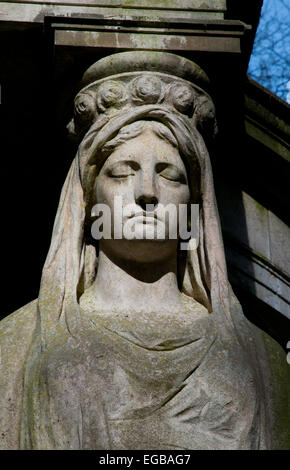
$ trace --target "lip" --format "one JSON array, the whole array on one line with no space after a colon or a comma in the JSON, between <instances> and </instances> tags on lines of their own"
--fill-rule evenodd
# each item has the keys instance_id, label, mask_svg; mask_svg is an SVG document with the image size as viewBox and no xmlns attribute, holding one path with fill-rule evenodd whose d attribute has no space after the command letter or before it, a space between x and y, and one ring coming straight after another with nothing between
<instances>
[{"instance_id":1,"label":"lip","mask_svg":"<svg viewBox=\"0 0 290 470\"><path fill-rule=\"evenodd\" d=\"M141 215L136 215L131 218L135 219L137 221L148 223L155 223L155 222L157 219L157 217L151 216L140 214Z\"/></svg>"},{"instance_id":2,"label":"lip","mask_svg":"<svg viewBox=\"0 0 290 470\"><path fill-rule=\"evenodd\" d=\"M147 213L141 212L139 213L134 214L129 218L136 218L136 219L140 218L144 220L157 220L158 218L156 213Z\"/></svg>"}]
</instances>

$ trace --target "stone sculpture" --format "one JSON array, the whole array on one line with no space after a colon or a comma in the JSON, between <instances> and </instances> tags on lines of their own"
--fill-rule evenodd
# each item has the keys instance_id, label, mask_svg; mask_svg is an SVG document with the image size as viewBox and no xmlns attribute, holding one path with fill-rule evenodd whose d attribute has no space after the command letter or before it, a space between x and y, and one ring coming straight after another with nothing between
<instances>
[{"instance_id":1,"label":"stone sculpture","mask_svg":"<svg viewBox=\"0 0 290 470\"><path fill-rule=\"evenodd\" d=\"M289 430L281 418L281 411L286 412L287 380L278 386L273 373L272 355L287 364L277 344L246 320L228 282L210 163L205 141L216 129L214 106L207 92L208 80L204 72L194 63L172 54L145 52L125 52L104 58L88 69L83 78L83 87L75 99L75 113L68 130L81 142L63 188L53 231L51 245L44 267L38 299L1 321L1 448L42 449L265 449L287 446ZM115 195L134 206L133 223L137 231L151 226L153 234L157 223L166 227L164 239L94 239L91 234L95 204L100 201L112 208ZM178 240L169 238L167 222L158 212L159 204L200 204L199 244L182 251ZM278 397L284 400L283 409Z\"/></svg>"}]
</instances>

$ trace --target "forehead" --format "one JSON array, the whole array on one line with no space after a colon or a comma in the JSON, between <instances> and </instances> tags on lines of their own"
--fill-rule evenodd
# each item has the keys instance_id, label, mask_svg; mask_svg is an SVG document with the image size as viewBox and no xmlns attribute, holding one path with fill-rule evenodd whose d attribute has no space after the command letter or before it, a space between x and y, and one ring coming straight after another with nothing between
<instances>
[{"instance_id":1,"label":"forehead","mask_svg":"<svg viewBox=\"0 0 290 470\"><path fill-rule=\"evenodd\" d=\"M128 141L118 145L116 149L113 151L104 164L104 168L117 162L130 160L135 161L141 165L147 162L152 162L156 163L161 162L166 162L177 166L185 170L185 167L179 152L178 148L174 147L169 141L164 138L159 137L151 128L145 128L138 137L130 138Z\"/></svg>"}]
</instances>

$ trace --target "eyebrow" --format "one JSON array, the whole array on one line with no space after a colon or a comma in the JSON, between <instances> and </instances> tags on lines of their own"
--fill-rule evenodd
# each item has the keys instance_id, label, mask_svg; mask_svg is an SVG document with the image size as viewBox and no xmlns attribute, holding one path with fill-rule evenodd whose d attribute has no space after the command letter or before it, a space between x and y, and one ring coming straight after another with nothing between
<instances>
[{"instance_id":1,"label":"eyebrow","mask_svg":"<svg viewBox=\"0 0 290 470\"><path fill-rule=\"evenodd\" d=\"M118 165L126 165L132 167L132 164L136 164L134 165L138 166L138 170L140 168L140 164L136 161L132 159L133 160L126 159L124 160L122 160L114 162L108 164L108 168L111 168Z\"/></svg>"},{"instance_id":2,"label":"eyebrow","mask_svg":"<svg viewBox=\"0 0 290 470\"><path fill-rule=\"evenodd\" d=\"M165 169L165 166L173 167L174 168L181 172L186 174L187 176L187 171L185 165L184 167L180 167L173 163L166 161L158 160L155 166L160 165L165 165L164 167Z\"/></svg>"}]
</instances>

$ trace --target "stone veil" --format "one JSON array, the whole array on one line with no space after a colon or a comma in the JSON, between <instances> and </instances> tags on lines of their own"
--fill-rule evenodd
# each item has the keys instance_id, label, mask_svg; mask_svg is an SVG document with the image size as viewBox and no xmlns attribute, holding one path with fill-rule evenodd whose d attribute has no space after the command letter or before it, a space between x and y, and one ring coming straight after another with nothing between
<instances>
[{"instance_id":1,"label":"stone veil","mask_svg":"<svg viewBox=\"0 0 290 470\"><path fill-rule=\"evenodd\" d=\"M205 141L216 132L215 109L208 92L210 84L205 73L193 62L172 54L144 51L119 53L102 59L91 66L84 75L82 88L76 97L74 116L68 127L70 132L80 143L63 187L53 230L51 245L43 270L39 298L3 320L0 327L1 363L1 428L3 449L261 449L284 448L289 442L289 431L280 415L288 409L285 403L283 410L278 399L289 400L286 382L279 386L273 375L273 356L277 360L286 362L277 344L247 320L228 282L224 250L215 198L210 159ZM122 129L140 121L145 126L157 122L168 129L175 139L187 169L192 198L200 206L199 244L177 255L183 314L167 316L156 308L156 312L117 312L103 315L94 308L92 286L98 272L98 247L90 235L95 186L100 169L108 157L110 145Z\"/></svg>"}]
</instances>

